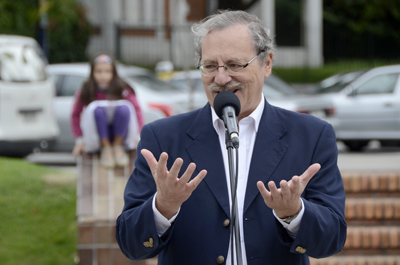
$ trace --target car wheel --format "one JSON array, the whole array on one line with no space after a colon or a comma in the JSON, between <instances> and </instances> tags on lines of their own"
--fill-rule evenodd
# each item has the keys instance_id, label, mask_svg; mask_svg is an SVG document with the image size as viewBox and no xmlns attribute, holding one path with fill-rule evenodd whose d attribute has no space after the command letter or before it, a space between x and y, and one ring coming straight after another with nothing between
<instances>
[{"instance_id":1,"label":"car wheel","mask_svg":"<svg viewBox=\"0 0 400 265\"><path fill-rule=\"evenodd\" d=\"M348 147L350 151L355 151L353 152L361 151L369 142L369 140L347 140L342 142Z\"/></svg>"}]
</instances>

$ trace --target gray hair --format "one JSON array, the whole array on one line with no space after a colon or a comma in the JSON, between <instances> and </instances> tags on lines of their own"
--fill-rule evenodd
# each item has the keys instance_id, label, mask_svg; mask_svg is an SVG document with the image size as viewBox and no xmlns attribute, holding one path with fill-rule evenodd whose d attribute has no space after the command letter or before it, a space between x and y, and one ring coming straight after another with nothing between
<instances>
[{"instance_id":1,"label":"gray hair","mask_svg":"<svg viewBox=\"0 0 400 265\"><path fill-rule=\"evenodd\" d=\"M260 62L265 62L266 57L275 50L275 45L273 39L269 35L269 30L265 28L257 16L248 13L244 11L236 11L222 10L215 14L209 16L199 22L192 25L191 29L194 34L195 54L195 63L199 66L202 56L201 44L207 34L214 30L222 30L234 25L242 24L247 26L253 42L254 48L257 53L264 51L258 58Z\"/></svg>"}]
</instances>

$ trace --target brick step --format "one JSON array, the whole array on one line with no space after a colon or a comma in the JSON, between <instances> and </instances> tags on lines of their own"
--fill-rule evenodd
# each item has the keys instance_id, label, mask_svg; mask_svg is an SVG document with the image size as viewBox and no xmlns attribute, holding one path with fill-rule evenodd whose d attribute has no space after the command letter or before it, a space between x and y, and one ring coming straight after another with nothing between
<instances>
[{"instance_id":1,"label":"brick step","mask_svg":"<svg viewBox=\"0 0 400 265\"><path fill-rule=\"evenodd\" d=\"M318 259L310 258L310 265L400 265L400 256L396 255L390 256L385 256L381 255L375 256L362 255L358 256L357 255L353 256L334 256L327 258L322 259Z\"/></svg>"},{"instance_id":2,"label":"brick step","mask_svg":"<svg viewBox=\"0 0 400 265\"><path fill-rule=\"evenodd\" d=\"M346 199L345 207L345 211L346 221L357 220L369 221L380 220L389 220L391 221L396 220L400 220L400 197L398 198L350 198Z\"/></svg>"},{"instance_id":3,"label":"brick step","mask_svg":"<svg viewBox=\"0 0 400 265\"><path fill-rule=\"evenodd\" d=\"M346 252L354 250L358 251L367 250L371 254L387 253L389 251L394 252L400 256L400 226L354 226L349 226L347 232L347 239L343 250Z\"/></svg>"},{"instance_id":4,"label":"brick step","mask_svg":"<svg viewBox=\"0 0 400 265\"><path fill-rule=\"evenodd\" d=\"M383 173L343 173L342 176L346 195L368 193L385 193L383 194L398 193L395 195L400 196L400 173L394 172Z\"/></svg>"}]
</instances>

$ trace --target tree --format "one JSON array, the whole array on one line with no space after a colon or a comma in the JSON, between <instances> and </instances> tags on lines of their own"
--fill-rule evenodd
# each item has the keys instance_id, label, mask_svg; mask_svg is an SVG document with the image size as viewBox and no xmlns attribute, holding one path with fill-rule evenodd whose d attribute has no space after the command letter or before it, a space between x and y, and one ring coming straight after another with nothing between
<instances>
[{"instance_id":1,"label":"tree","mask_svg":"<svg viewBox=\"0 0 400 265\"><path fill-rule=\"evenodd\" d=\"M91 31L91 27L86 17L86 13L83 5L76 0L47 0L47 6L48 26L45 30L48 35L49 43L49 61L52 63L64 62L83 61L88 60L85 52L89 39ZM10 34L27 36L35 38L38 37L40 17L39 15L38 0L0 0L0 34Z\"/></svg>"},{"instance_id":2,"label":"tree","mask_svg":"<svg viewBox=\"0 0 400 265\"><path fill-rule=\"evenodd\" d=\"M87 57L85 52L87 44L88 44L91 32L91 27L86 17L86 11L82 5L75 0L65 0L61 1L57 0L47 0L49 3L48 17L49 21L48 27L50 47L49 51L50 55L50 62L65 62L86 61Z\"/></svg>"},{"instance_id":3,"label":"tree","mask_svg":"<svg viewBox=\"0 0 400 265\"><path fill-rule=\"evenodd\" d=\"M378 58L385 58L387 59L400 58L400 53L398 49L400 42L400 1L394 0L387 0L383 1L379 0L324 0L324 51L326 59L343 58L367 58L371 60Z\"/></svg>"}]
</instances>

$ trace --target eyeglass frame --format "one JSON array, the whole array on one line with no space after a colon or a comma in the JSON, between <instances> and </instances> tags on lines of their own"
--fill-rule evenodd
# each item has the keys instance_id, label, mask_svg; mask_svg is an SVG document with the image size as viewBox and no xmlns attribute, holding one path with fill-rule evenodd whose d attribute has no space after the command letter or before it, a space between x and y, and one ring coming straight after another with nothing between
<instances>
[{"instance_id":1,"label":"eyeglass frame","mask_svg":"<svg viewBox=\"0 0 400 265\"><path fill-rule=\"evenodd\" d=\"M240 63L236 63L234 64L238 64L242 65L242 69L236 72L232 70L228 67L226 67L227 62L223 65L220 65L222 66L216 64L217 66L214 71L210 72L214 75L205 75L202 69L202 66L205 64L199 64L197 67L197 69L199 69L202 75L211 77L217 75L213 73L218 73L218 71L220 67L224 67L225 71L231 70L234 73L239 73L244 69L252 62L258 57L259 57L261 53L265 52L267 50L261 50L259 53L248 62L245 64ZM232 75L231 73L230 75Z\"/></svg>"}]
</instances>

